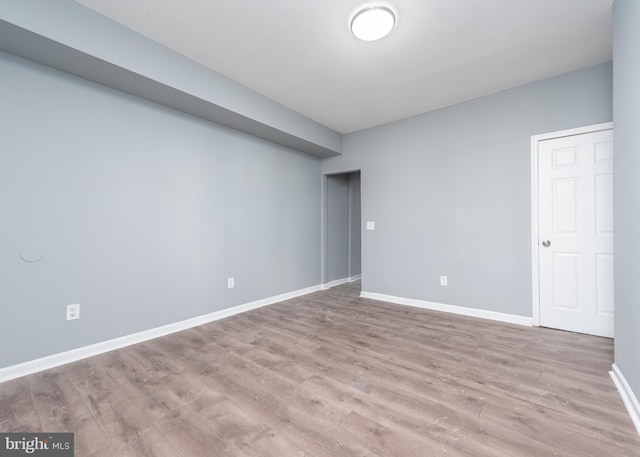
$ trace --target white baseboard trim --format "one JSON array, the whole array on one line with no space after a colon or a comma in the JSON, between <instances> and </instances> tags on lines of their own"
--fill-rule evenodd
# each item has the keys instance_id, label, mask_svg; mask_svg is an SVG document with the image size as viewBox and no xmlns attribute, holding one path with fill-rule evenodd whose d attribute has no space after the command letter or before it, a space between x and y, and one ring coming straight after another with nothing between
<instances>
[{"instance_id":1,"label":"white baseboard trim","mask_svg":"<svg viewBox=\"0 0 640 457\"><path fill-rule=\"evenodd\" d=\"M104 353L167 335L259 308L322 290L322 286L318 285L307 288L255 301L201 316L121 337L29 361L0 369L0 383L63 365Z\"/></svg>"},{"instance_id":2,"label":"white baseboard trim","mask_svg":"<svg viewBox=\"0 0 640 457\"><path fill-rule=\"evenodd\" d=\"M609 373L618 391L637 431L640 435L640 403L626 380L624 376L615 363L614 362L612 369Z\"/></svg>"},{"instance_id":3,"label":"white baseboard trim","mask_svg":"<svg viewBox=\"0 0 640 457\"><path fill-rule=\"evenodd\" d=\"M322 285L322 290L327 290L333 287L340 285L345 284L350 282L350 277L340 279L331 281Z\"/></svg>"},{"instance_id":4,"label":"white baseboard trim","mask_svg":"<svg viewBox=\"0 0 640 457\"><path fill-rule=\"evenodd\" d=\"M492 320L508 323L526 326L533 326L533 318L491 311L479 309L443 304L421 300L405 298L363 291L362 290L360 297L397 304L425 309L467 316Z\"/></svg>"},{"instance_id":5,"label":"white baseboard trim","mask_svg":"<svg viewBox=\"0 0 640 457\"><path fill-rule=\"evenodd\" d=\"M349 282L353 282L357 281L361 279L361 274L360 274L353 276L349 278Z\"/></svg>"}]
</instances>

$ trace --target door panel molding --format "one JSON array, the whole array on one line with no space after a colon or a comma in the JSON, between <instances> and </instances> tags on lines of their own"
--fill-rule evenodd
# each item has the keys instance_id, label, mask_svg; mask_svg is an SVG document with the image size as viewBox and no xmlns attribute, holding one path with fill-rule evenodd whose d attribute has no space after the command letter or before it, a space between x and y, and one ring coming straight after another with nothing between
<instances>
[{"instance_id":1,"label":"door panel molding","mask_svg":"<svg viewBox=\"0 0 640 457\"><path fill-rule=\"evenodd\" d=\"M532 313L534 326L540 326L540 276L539 245L540 241L538 237L539 229L539 206L538 195L539 189L538 178L539 174L538 163L540 142L552 139L556 139L613 129L613 122L609 122L588 126L536 135L531 137L531 212L532 228L531 235L532 269ZM571 162L571 155L569 151L565 151L568 152L562 156L554 158L554 164L560 167L568 161ZM602 158L606 160L608 157L607 151L603 151Z\"/></svg>"}]
</instances>

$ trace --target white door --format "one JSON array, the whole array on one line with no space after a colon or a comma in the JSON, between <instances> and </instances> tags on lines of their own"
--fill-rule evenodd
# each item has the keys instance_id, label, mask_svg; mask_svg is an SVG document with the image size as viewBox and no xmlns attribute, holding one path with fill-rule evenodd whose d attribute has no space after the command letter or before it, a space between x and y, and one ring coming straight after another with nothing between
<instances>
[{"instance_id":1,"label":"white door","mask_svg":"<svg viewBox=\"0 0 640 457\"><path fill-rule=\"evenodd\" d=\"M613 154L612 129L540 141L538 145L538 239L540 322L542 326L602 336L613 337L614 327L613 258Z\"/></svg>"}]
</instances>

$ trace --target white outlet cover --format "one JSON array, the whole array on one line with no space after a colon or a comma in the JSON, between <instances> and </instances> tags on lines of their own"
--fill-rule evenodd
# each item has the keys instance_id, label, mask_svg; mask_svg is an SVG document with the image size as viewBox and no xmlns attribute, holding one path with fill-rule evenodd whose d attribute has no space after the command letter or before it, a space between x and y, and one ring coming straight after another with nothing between
<instances>
[{"instance_id":1,"label":"white outlet cover","mask_svg":"<svg viewBox=\"0 0 640 457\"><path fill-rule=\"evenodd\" d=\"M375 230L375 222L373 221L367 221L366 224L366 230L371 230L369 231Z\"/></svg>"},{"instance_id":2,"label":"white outlet cover","mask_svg":"<svg viewBox=\"0 0 640 457\"><path fill-rule=\"evenodd\" d=\"M79 319L80 315L80 304L72 304L67 306L66 311L66 320L75 320Z\"/></svg>"},{"instance_id":3,"label":"white outlet cover","mask_svg":"<svg viewBox=\"0 0 640 457\"><path fill-rule=\"evenodd\" d=\"M447 286L448 284L448 280L447 276L440 276L440 285L443 286Z\"/></svg>"},{"instance_id":4,"label":"white outlet cover","mask_svg":"<svg viewBox=\"0 0 640 457\"><path fill-rule=\"evenodd\" d=\"M231 278L228 278L228 280L227 284L228 288L234 288L235 286L235 280L232 276Z\"/></svg>"}]
</instances>

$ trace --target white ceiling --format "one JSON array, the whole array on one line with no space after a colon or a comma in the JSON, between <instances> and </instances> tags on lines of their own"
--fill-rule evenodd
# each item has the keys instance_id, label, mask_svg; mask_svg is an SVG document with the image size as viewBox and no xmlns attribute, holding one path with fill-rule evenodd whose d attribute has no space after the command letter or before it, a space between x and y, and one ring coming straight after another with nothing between
<instances>
[{"instance_id":1,"label":"white ceiling","mask_svg":"<svg viewBox=\"0 0 640 457\"><path fill-rule=\"evenodd\" d=\"M395 10L398 18L396 26L389 36L377 42L362 42L353 37L349 30L350 19L359 8L372 2L356 0L75 0L80 3L338 132L347 133L433 110L506 89L610 60L612 56L611 18L612 0L380 0L372 3L386 5Z\"/></svg>"}]
</instances>

